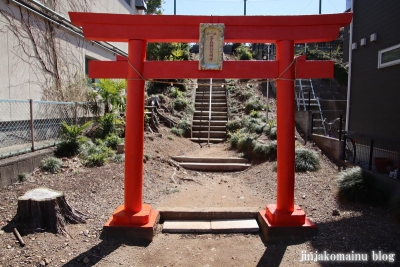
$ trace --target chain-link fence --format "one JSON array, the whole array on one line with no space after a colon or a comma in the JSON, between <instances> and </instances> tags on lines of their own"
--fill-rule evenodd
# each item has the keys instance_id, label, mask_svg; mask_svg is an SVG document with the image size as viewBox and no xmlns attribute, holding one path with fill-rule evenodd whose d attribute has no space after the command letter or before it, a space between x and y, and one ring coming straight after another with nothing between
<instances>
[{"instance_id":1,"label":"chain-link fence","mask_svg":"<svg viewBox=\"0 0 400 267\"><path fill-rule=\"evenodd\" d=\"M63 121L69 124L82 124L94 117L91 111L89 103L67 102L40 101L32 100L8 100L0 99L0 158L6 157L55 145L59 140L59 136L60 126Z\"/></svg>"}]
</instances>

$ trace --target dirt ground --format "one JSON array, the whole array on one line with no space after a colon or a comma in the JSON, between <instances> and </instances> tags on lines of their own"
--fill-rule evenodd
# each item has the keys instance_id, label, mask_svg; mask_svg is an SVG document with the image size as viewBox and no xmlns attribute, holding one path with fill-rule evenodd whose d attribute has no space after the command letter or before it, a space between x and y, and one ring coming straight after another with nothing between
<instances>
[{"instance_id":1,"label":"dirt ground","mask_svg":"<svg viewBox=\"0 0 400 267\"><path fill-rule=\"evenodd\" d=\"M117 206L123 204L123 164L111 163L103 167L95 168L85 168L72 159L68 161L69 166L62 172L54 175L36 171L24 182L12 185L0 190L0 221L2 228L0 235L0 267L13 266L158 266L324 266L399 266L400 242L400 225L392 220L387 209L338 202L335 197L335 179L338 173L338 168L319 152L322 168L314 173L296 173L295 202L303 208L308 216L318 226L318 235L303 241L289 242L263 243L259 235L249 234L207 234L199 235L165 234L159 232L152 243L146 246L141 246L121 243L113 238L101 236L102 227ZM274 162L257 163L245 171L232 173L198 172L181 169L177 170L167 162L170 156L182 155L203 156L235 156L236 152L228 149L226 143L202 147L184 138L172 137L168 128L163 128L160 134L146 134L145 143L145 153L151 158L145 163L144 188L144 202L151 204L153 208L162 207L257 207L263 210L267 204L276 203L276 174L273 170ZM21 248L10 229L17 209L17 198L29 190L42 186L64 192L67 200L75 208L89 216L87 224L67 225L71 237L42 232L22 234L27 246ZM368 262L339 262L335 261L301 262L302 254L315 252L322 253L367 253ZM395 253L394 263L373 260L373 253ZM306 147L318 150L311 143L307 143ZM300 139L297 145L305 143Z\"/></svg>"}]
</instances>

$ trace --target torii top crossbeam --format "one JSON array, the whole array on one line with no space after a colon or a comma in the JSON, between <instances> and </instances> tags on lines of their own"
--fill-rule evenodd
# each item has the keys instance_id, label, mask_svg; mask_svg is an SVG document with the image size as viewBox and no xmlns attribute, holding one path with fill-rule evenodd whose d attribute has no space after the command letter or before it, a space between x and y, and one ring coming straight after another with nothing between
<instances>
[{"instance_id":1,"label":"torii top crossbeam","mask_svg":"<svg viewBox=\"0 0 400 267\"><path fill-rule=\"evenodd\" d=\"M337 38L339 28L349 24L352 17L352 13L324 15L284 16L194 16L160 15L131 15L88 13L79 13L71 12L69 15L74 25L82 27L87 39L99 41L103 41L126 42L133 39L142 40L149 42L199 42L199 23L224 23L226 28L225 35L225 42L246 43L274 43L278 40L292 40L296 43L325 42L333 40Z\"/></svg>"}]
</instances>

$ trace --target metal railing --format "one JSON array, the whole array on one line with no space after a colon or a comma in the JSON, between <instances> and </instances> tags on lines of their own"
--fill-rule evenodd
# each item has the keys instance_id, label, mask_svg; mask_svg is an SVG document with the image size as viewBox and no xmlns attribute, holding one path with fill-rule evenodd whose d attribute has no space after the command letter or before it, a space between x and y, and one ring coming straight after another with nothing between
<instances>
[{"instance_id":1,"label":"metal railing","mask_svg":"<svg viewBox=\"0 0 400 267\"><path fill-rule=\"evenodd\" d=\"M209 110L208 127L208 145L210 142L210 130L212 114L211 115L212 101L212 77L210 80L210 91L209 106Z\"/></svg>"},{"instance_id":2,"label":"metal railing","mask_svg":"<svg viewBox=\"0 0 400 267\"><path fill-rule=\"evenodd\" d=\"M359 166L365 169L386 173L394 177L395 170L399 168L400 162L400 140L381 137L382 136L371 135L353 132L343 132L343 152L342 159L346 161ZM397 170L396 178L399 179L400 174Z\"/></svg>"},{"instance_id":3,"label":"metal railing","mask_svg":"<svg viewBox=\"0 0 400 267\"><path fill-rule=\"evenodd\" d=\"M65 122L69 124L82 124L94 117L88 108L88 103L70 102L63 102L28 100L18 100L0 99L0 158L3 158L52 146L59 142L59 132L61 123Z\"/></svg>"}]
</instances>

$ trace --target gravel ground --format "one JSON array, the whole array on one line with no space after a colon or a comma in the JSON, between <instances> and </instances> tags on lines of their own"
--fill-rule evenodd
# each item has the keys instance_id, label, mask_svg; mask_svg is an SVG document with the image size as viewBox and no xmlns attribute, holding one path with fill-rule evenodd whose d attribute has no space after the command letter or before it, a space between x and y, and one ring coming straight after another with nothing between
<instances>
[{"instance_id":1,"label":"gravel ground","mask_svg":"<svg viewBox=\"0 0 400 267\"><path fill-rule=\"evenodd\" d=\"M105 166L96 168L85 168L75 159L67 160L68 165L63 172L56 174L46 174L37 170L24 182L12 185L0 190L0 221L2 228L0 235L0 266L199 266L387 266L400 266L398 258L400 251L400 225L392 220L387 209L347 203L337 202L335 179L338 173L338 168L319 152L311 142L306 147L318 151L322 167L319 171L311 173L296 173L295 203L301 206L311 220L317 224L319 234L304 241L291 242L263 243L258 235L246 234L212 234L196 235L166 234L159 232L152 243L146 246L125 244L111 238L101 236L102 227L115 208L123 203L123 164L111 163ZM144 202L150 204L154 207L257 207L264 210L266 204L276 203L276 174L273 170L274 162L255 163L252 167L244 171L235 173L203 173L181 169L176 171L168 162L169 156L184 155L225 155L232 156L236 153L228 149L225 143L202 148L186 139L177 137L168 138L170 134L166 128L162 128L161 134L147 134L145 141L145 153L151 157L145 164ZM26 233L20 230L27 245L21 248L10 229L14 224L13 220L17 209L17 198L29 190L41 186L64 192L67 200L76 209L88 215L89 219L86 224L68 226L70 237L44 232ZM316 252L321 253L362 253L368 256L368 262L309 261L301 262L302 254ZM373 253L378 256L379 251L389 258L389 253L395 253L394 263L373 260ZM299 141L297 146L303 145Z\"/></svg>"}]
</instances>

